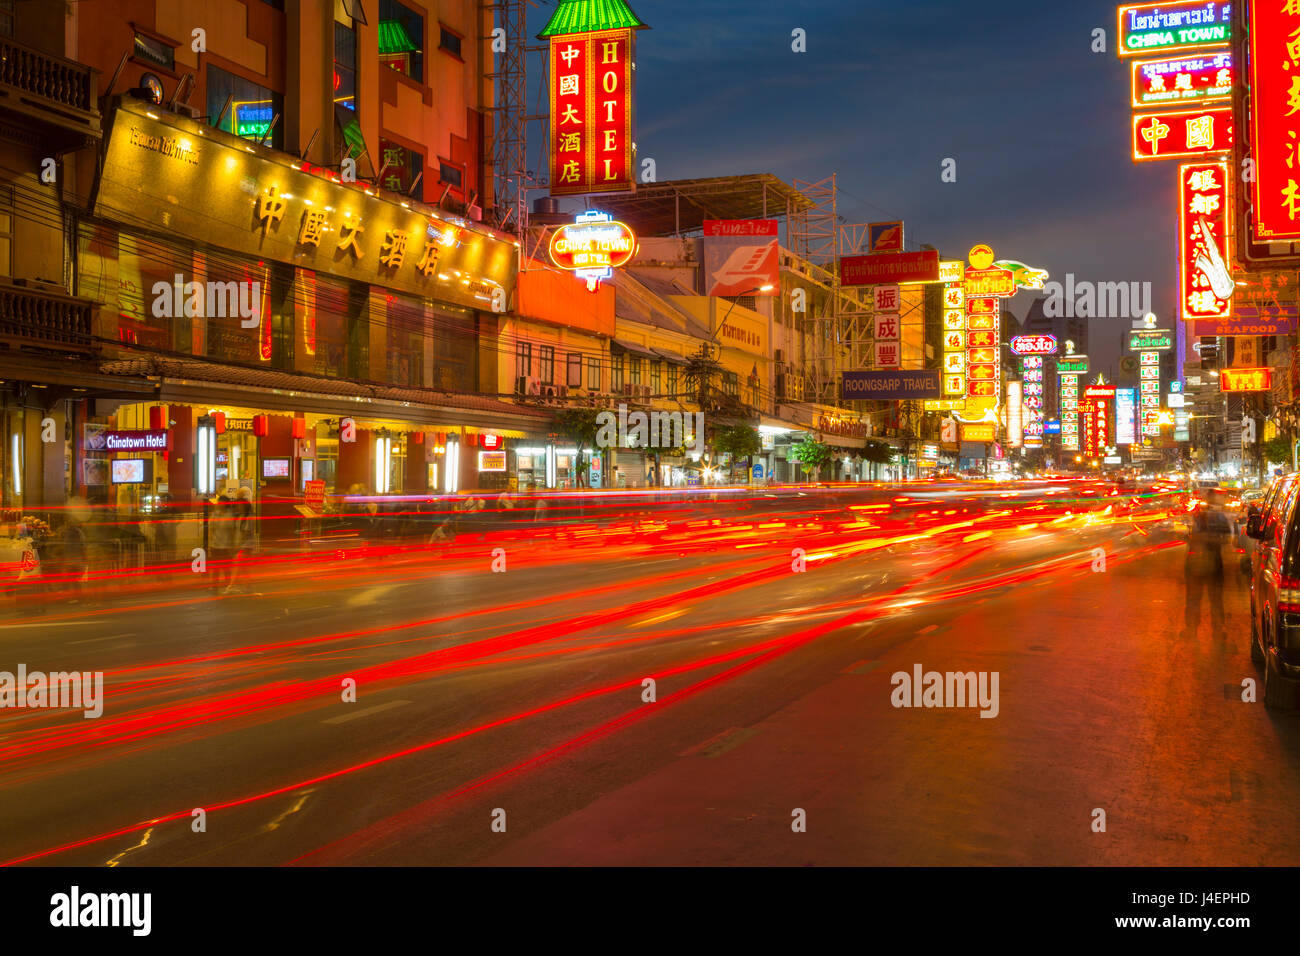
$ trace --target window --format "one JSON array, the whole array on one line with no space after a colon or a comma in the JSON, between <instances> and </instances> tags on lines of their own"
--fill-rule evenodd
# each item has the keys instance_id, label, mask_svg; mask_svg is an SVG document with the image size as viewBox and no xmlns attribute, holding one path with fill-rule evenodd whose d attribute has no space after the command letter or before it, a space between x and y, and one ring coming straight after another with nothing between
<instances>
[{"instance_id":1,"label":"window","mask_svg":"<svg viewBox=\"0 0 1300 956\"><path fill-rule=\"evenodd\" d=\"M141 34L137 32L134 36L134 43L133 56L138 59L163 68L169 71L174 71L175 66L174 57L174 48L156 39Z\"/></svg>"},{"instance_id":2,"label":"window","mask_svg":"<svg viewBox=\"0 0 1300 956\"><path fill-rule=\"evenodd\" d=\"M379 9L378 46L380 62L414 80L423 82L423 67L424 21L421 15L395 0L380 0Z\"/></svg>"},{"instance_id":3,"label":"window","mask_svg":"<svg viewBox=\"0 0 1300 956\"><path fill-rule=\"evenodd\" d=\"M539 346L539 377L542 383L554 383L555 369L555 349L551 346Z\"/></svg>"},{"instance_id":4,"label":"window","mask_svg":"<svg viewBox=\"0 0 1300 956\"><path fill-rule=\"evenodd\" d=\"M220 128L248 140L259 142L266 138L274 119L278 114L283 121L283 95L210 64L207 67L207 111L210 116L219 116L229 97L230 105L222 118ZM278 121L270 135L270 145L275 148L282 148L285 123Z\"/></svg>"},{"instance_id":5,"label":"window","mask_svg":"<svg viewBox=\"0 0 1300 956\"><path fill-rule=\"evenodd\" d=\"M357 110L356 49L357 44L355 29L336 21L334 25L334 53L333 76L334 103L353 111Z\"/></svg>"},{"instance_id":6,"label":"window","mask_svg":"<svg viewBox=\"0 0 1300 956\"><path fill-rule=\"evenodd\" d=\"M678 386L678 366L670 364L667 370L667 377L668 393L674 396L677 394Z\"/></svg>"},{"instance_id":7,"label":"window","mask_svg":"<svg viewBox=\"0 0 1300 956\"><path fill-rule=\"evenodd\" d=\"M454 188L459 190L463 188L463 175L460 167L449 163L448 161L440 159L439 177L441 183L450 185Z\"/></svg>"},{"instance_id":8,"label":"window","mask_svg":"<svg viewBox=\"0 0 1300 956\"><path fill-rule=\"evenodd\" d=\"M611 355L611 388L613 392L618 393L622 392L624 384L624 355L620 353L621 354Z\"/></svg>"},{"instance_id":9,"label":"window","mask_svg":"<svg viewBox=\"0 0 1300 956\"><path fill-rule=\"evenodd\" d=\"M592 391L600 392L602 379L600 359L595 357L589 357L587 361L587 388Z\"/></svg>"},{"instance_id":10,"label":"window","mask_svg":"<svg viewBox=\"0 0 1300 956\"><path fill-rule=\"evenodd\" d=\"M723 372L723 381L724 391L729 395L739 397L739 382L738 373L734 372Z\"/></svg>"},{"instance_id":11,"label":"window","mask_svg":"<svg viewBox=\"0 0 1300 956\"><path fill-rule=\"evenodd\" d=\"M414 150L409 150L399 144L381 138L380 143L381 152L380 167L383 174L379 185L394 192L412 196L422 202L422 188L423 156Z\"/></svg>"},{"instance_id":12,"label":"window","mask_svg":"<svg viewBox=\"0 0 1300 956\"><path fill-rule=\"evenodd\" d=\"M567 357L566 387L575 388L581 387L582 383L582 360L580 354L571 352Z\"/></svg>"},{"instance_id":13,"label":"window","mask_svg":"<svg viewBox=\"0 0 1300 956\"><path fill-rule=\"evenodd\" d=\"M11 188L0 189L0 275L7 276L12 276L12 259L13 207L13 192Z\"/></svg>"},{"instance_id":14,"label":"window","mask_svg":"<svg viewBox=\"0 0 1300 956\"><path fill-rule=\"evenodd\" d=\"M532 348L531 343L525 342L517 342L516 347L516 376L526 378L532 376Z\"/></svg>"},{"instance_id":15,"label":"window","mask_svg":"<svg viewBox=\"0 0 1300 956\"><path fill-rule=\"evenodd\" d=\"M0 0L0 35L13 37L15 30L15 0Z\"/></svg>"},{"instance_id":16,"label":"window","mask_svg":"<svg viewBox=\"0 0 1300 956\"><path fill-rule=\"evenodd\" d=\"M653 360L650 364L650 386L652 395L659 395L661 392L661 386L662 382L661 375L661 363Z\"/></svg>"},{"instance_id":17,"label":"window","mask_svg":"<svg viewBox=\"0 0 1300 956\"><path fill-rule=\"evenodd\" d=\"M439 48L459 58L461 57L461 45L462 39L459 35L440 25L440 31Z\"/></svg>"},{"instance_id":18,"label":"window","mask_svg":"<svg viewBox=\"0 0 1300 956\"><path fill-rule=\"evenodd\" d=\"M629 356L629 379L631 384L640 386L642 378L642 359L636 356Z\"/></svg>"}]
</instances>

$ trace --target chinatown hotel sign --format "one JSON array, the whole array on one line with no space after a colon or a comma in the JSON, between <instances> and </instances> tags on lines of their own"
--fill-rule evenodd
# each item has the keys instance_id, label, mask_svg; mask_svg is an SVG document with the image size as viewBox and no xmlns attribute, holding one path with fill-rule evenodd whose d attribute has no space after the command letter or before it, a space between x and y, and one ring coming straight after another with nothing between
<instances>
[{"instance_id":1,"label":"chinatown hotel sign","mask_svg":"<svg viewBox=\"0 0 1300 956\"><path fill-rule=\"evenodd\" d=\"M212 245L260 259L268 259L356 281L485 311L506 311L518 267L515 243L453 217L440 216L426 207L385 199L370 186L337 182L289 156L255 148L240 138L135 101L124 100L115 115L95 201L95 214L164 237Z\"/></svg>"},{"instance_id":2,"label":"chinatown hotel sign","mask_svg":"<svg viewBox=\"0 0 1300 956\"><path fill-rule=\"evenodd\" d=\"M624 0L561 0L538 38L548 41L550 133L550 193L555 196L635 191L635 146L633 138L635 30L646 28Z\"/></svg>"}]
</instances>

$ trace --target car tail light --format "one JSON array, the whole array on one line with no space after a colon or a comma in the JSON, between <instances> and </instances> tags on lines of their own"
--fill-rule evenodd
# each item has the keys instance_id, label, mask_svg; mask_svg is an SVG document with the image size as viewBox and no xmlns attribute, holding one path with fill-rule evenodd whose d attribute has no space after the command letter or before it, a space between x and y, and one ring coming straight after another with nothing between
<instances>
[{"instance_id":1,"label":"car tail light","mask_svg":"<svg viewBox=\"0 0 1300 956\"><path fill-rule=\"evenodd\" d=\"M1279 578L1278 593L1278 611L1285 613L1300 613L1300 578L1283 575Z\"/></svg>"}]
</instances>

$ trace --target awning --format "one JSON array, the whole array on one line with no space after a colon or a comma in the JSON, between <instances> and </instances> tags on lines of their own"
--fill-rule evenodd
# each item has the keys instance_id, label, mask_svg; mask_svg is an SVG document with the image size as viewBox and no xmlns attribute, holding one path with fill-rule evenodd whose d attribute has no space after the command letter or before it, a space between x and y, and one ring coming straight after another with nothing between
<instances>
[{"instance_id":1,"label":"awning","mask_svg":"<svg viewBox=\"0 0 1300 956\"><path fill-rule=\"evenodd\" d=\"M623 351L641 355L650 358L658 358L655 352L647 347L625 341L626 340L613 339L612 344Z\"/></svg>"},{"instance_id":2,"label":"awning","mask_svg":"<svg viewBox=\"0 0 1300 956\"><path fill-rule=\"evenodd\" d=\"M684 357L668 351L652 347L652 351L669 363L682 366L688 365L689 361Z\"/></svg>"}]
</instances>

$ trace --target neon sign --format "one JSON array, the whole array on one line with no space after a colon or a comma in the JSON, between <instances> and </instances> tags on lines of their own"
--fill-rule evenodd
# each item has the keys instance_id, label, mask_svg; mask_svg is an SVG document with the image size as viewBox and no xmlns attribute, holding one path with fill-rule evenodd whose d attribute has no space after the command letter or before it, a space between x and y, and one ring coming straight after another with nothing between
<instances>
[{"instance_id":1,"label":"neon sign","mask_svg":"<svg viewBox=\"0 0 1300 956\"><path fill-rule=\"evenodd\" d=\"M1153 51L1165 52L1228 44L1231 40L1231 3L1202 0L1166 0L1166 2L1129 5L1118 7L1119 56L1124 57Z\"/></svg>"},{"instance_id":2,"label":"neon sign","mask_svg":"<svg viewBox=\"0 0 1300 956\"><path fill-rule=\"evenodd\" d=\"M626 224L613 220L609 214L592 210L580 214L574 223L562 226L553 233L549 246L550 259L557 267L571 271L586 281L588 290L595 292L599 281L613 277L613 269L628 263L637 250L636 234Z\"/></svg>"}]
</instances>

